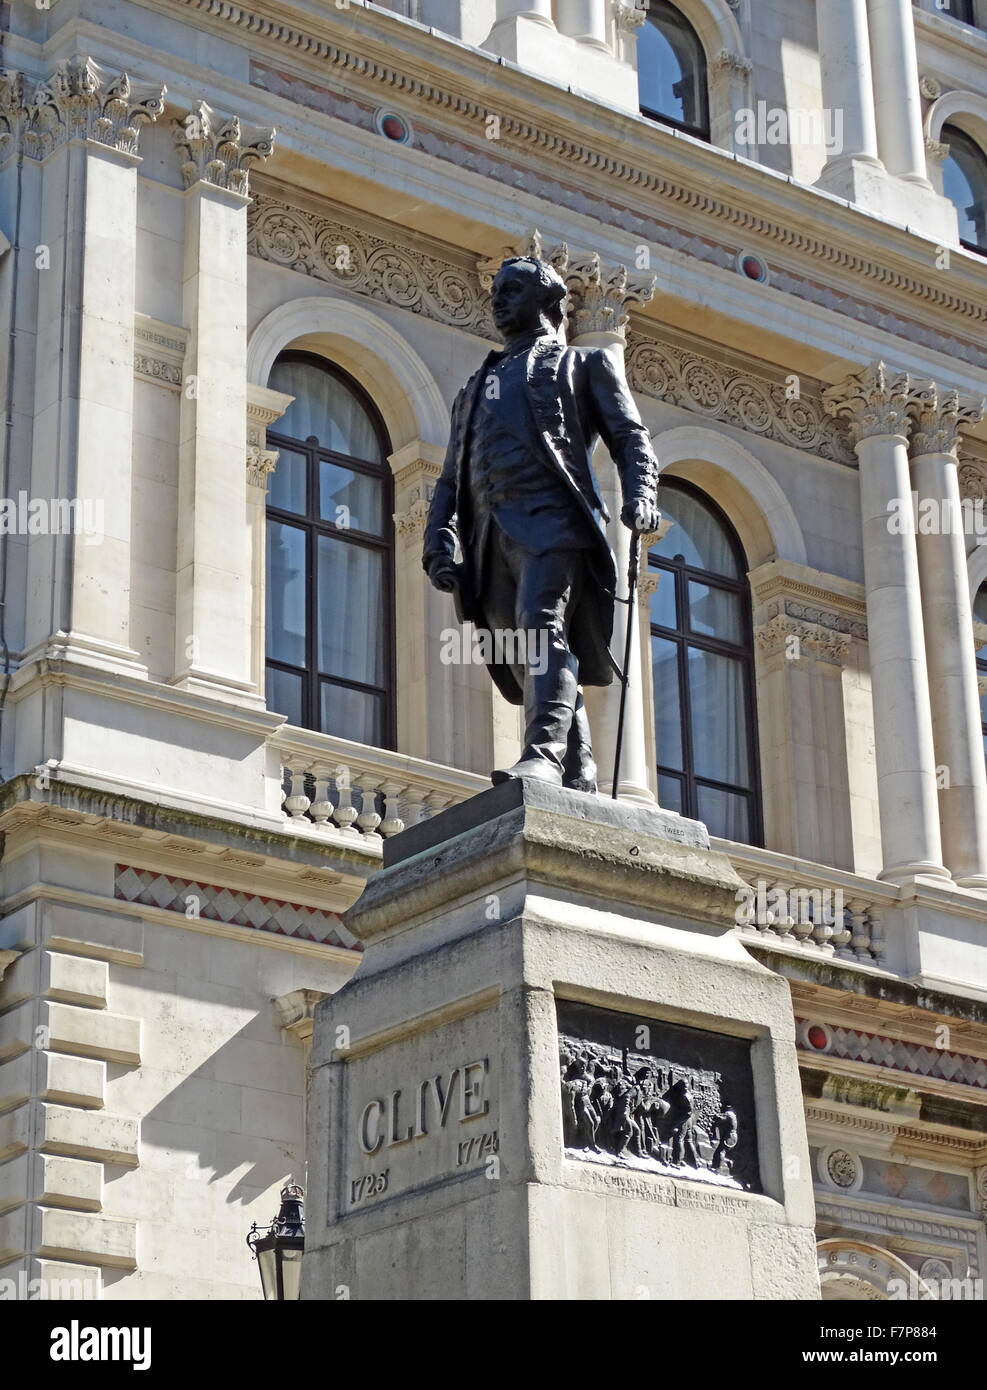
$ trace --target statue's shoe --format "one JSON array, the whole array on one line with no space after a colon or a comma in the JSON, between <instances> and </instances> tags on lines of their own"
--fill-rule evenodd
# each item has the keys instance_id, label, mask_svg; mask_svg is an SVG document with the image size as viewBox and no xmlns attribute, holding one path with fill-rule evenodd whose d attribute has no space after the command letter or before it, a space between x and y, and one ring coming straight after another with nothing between
<instances>
[{"instance_id":1,"label":"statue's shoe","mask_svg":"<svg viewBox=\"0 0 987 1390\"><path fill-rule=\"evenodd\" d=\"M522 760L509 769L503 770L494 770L491 774L492 785L498 785L511 780L533 779L551 783L555 785L562 785L562 770L541 758L530 758Z\"/></svg>"},{"instance_id":2,"label":"statue's shoe","mask_svg":"<svg viewBox=\"0 0 987 1390\"><path fill-rule=\"evenodd\" d=\"M563 779L563 786L569 789L595 794L598 792L598 787L595 764L591 763L582 768L574 775L565 775Z\"/></svg>"}]
</instances>

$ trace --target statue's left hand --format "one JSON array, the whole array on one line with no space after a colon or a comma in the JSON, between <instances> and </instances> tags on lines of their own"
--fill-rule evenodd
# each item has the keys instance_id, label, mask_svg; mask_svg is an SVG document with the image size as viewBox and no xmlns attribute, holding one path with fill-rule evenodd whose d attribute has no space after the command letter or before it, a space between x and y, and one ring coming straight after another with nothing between
<instances>
[{"instance_id":1,"label":"statue's left hand","mask_svg":"<svg viewBox=\"0 0 987 1390\"><path fill-rule=\"evenodd\" d=\"M624 505L621 515L621 519L624 525L640 534L647 534L657 530L661 517L656 503L642 499Z\"/></svg>"}]
</instances>

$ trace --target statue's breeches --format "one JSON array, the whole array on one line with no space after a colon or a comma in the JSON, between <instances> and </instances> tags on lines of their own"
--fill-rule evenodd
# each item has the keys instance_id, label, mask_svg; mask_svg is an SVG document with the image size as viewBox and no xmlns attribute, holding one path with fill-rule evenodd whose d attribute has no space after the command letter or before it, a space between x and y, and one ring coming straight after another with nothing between
<instances>
[{"instance_id":1,"label":"statue's breeches","mask_svg":"<svg viewBox=\"0 0 987 1390\"><path fill-rule=\"evenodd\" d=\"M530 553L492 522L487 533L483 569L484 574L483 599L485 613L496 643L510 633L515 659L508 662L524 695L525 741L522 759L540 758L561 771L570 770L590 756L588 723L582 705L578 661L569 644L569 627L586 579L586 550L560 550L540 555Z\"/></svg>"}]
</instances>

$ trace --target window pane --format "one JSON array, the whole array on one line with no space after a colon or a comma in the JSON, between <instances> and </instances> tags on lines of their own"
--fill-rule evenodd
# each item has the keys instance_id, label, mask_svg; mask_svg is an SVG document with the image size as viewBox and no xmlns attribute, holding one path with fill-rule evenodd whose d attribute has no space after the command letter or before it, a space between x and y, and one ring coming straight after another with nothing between
<instances>
[{"instance_id":1,"label":"window pane","mask_svg":"<svg viewBox=\"0 0 987 1390\"><path fill-rule=\"evenodd\" d=\"M739 645L744 640L740 602L738 595L690 580L689 585L689 618L691 631L703 635L713 636Z\"/></svg>"},{"instance_id":2,"label":"window pane","mask_svg":"<svg viewBox=\"0 0 987 1390\"><path fill-rule=\"evenodd\" d=\"M363 403L352 389L338 377L316 363L289 359L275 362L269 381L270 388L295 396L295 400L276 424L276 432L303 441L315 436L322 448L373 462L384 462L373 420Z\"/></svg>"},{"instance_id":3,"label":"window pane","mask_svg":"<svg viewBox=\"0 0 987 1390\"><path fill-rule=\"evenodd\" d=\"M320 518L332 522L342 529L353 529L375 535L383 535L382 481L329 462L322 459L320 463Z\"/></svg>"},{"instance_id":4,"label":"window pane","mask_svg":"<svg viewBox=\"0 0 987 1390\"><path fill-rule=\"evenodd\" d=\"M747 797L698 784L697 789L699 819L705 822L711 835L744 843L749 843L750 833L748 802Z\"/></svg>"},{"instance_id":5,"label":"window pane","mask_svg":"<svg viewBox=\"0 0 987 1390\"><path fill-rule=\"evenodd\" d=\"M706 128L705 66L700 43L694 31L677 9L663 0L651 0L646 23L639 30L637 46L640 106L647 111L693 127Z\"/></svg>"},{"instance_id":6,"label":"window pane","mask_svg":"<svg viewBox=\"0 0 987 1390\"><path fill-rule=\"evenodd\" d=\"M974 140L956 127L946 126L942 132L942 139L949 147L949 153L943 164L943 185L945 196L957 207L960 240L987 251L987 157Z\"/></svg>"},{"instance_id":7,"label":"window pane","mask_svg":"<svg viewBox=\"0 0 987 1390\"><path fill-rule=\"evenodd\" d=\"M383 710L382 697L323 682L321 686L321 731L357 742L376 746L382 742L383 732L382 720Z\"/></svg>"},{"instance_id":8,"label":"window pane","mask_svg":"<svg viewBox=\"0 0 987 1390\"><path fill-rule=\"evenodd\" d=\"M307 459L305 455L281 446L278 451L278 461L274 472L270 477L268 489L268 502L271 507L303 515L307 513Z\"/></svg>"},{"instance_id":9,"label":"window pane","mask_svg":"<svg viewBox=\"0 0 987 1390\"><path fill-rule=\"evenodd\" d=\"M694 764L697 776L742 786L748 784L749 766L745 712L744 667L737 659L689 648L688 657Z\"/></svg>"},{"instance_id":10,"label":"window pane","mask_svg":"<svg viewBox=\"0 0 987 1390\"><path fill-rule=\"evenodd\" d=\"M717 516L692 495L668 487L661 493L661 512L674 522L664 539L652 547L651 553L671 560L681 555L684 564L734 579L742 578L734 552L722 523Z\"/></svg>"},{"instance_id":11,"label":"window pane","mask_svg":"<svg viewBox=\"0 0 987 1390\"><path fill-rule=\"evenodd\" d=\"M268 710L285 715L289 723L298 726L302 725L302 676L288 673L269 666L266 673L266 701Z\"/></svg>"},{"instance_id":12,"label":"window pane","mask_svg":"<svg viewBox=\"0 0 987 1390\"><path fill-rule=\"evenodd\" d=\"M684 807L683 792L683 785L681 779L659 772L658 779L658 800L661 808L683 814Z\"/></svg>"},{"instance_id":13,"label":"window pane","mask_svg":"<svg viewBox=\"0 0 987 1390\"><path fill-rule=\"evenodd\" d=\"M384 573L382 552L331 537L319 536L318 541L318 668L321 673L373 685L384 683Z\"/></svg>"},{"instance_id":14,"label":"window pane","mask_svg":"<svg viewBox=\"0 0 987 1390\"><path fill-rule=\"evenodd\" d=\"M268 534L266 585L267 656L297 667L305 667L306 605L306 589L305 534L301 529L276 521L268 521Z\"/></svg>"},{"instance_id":15,"label":"window pane","mask_svg":"<svg viewBox=\"0 0 987 1390\"><path fill-rule=\"evenodd\" d=\"M651 642L657 762L661 765L673 768L683 768L682 729L677 652L677 643L652 635Z\"/></svg>"},{"instance_id":16,"label":"window pane","mask_svg":"<svg viewBox=\"0 0 987 1390\"><path fill-rule=\"evenodd\" d=\"M658 589L650 595L650 624L674 630L678 629L677 608L675 597L676 581L672 572L655 567L651 567L648 572L649 579L660 578Z\"/></svg>"}]
</instances>

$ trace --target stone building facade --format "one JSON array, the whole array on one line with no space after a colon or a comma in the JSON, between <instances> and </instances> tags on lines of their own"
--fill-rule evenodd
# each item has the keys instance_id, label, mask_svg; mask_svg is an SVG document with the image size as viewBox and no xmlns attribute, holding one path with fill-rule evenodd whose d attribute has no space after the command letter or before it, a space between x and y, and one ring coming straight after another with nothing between
<instances>
[{"instance_id":1,"label":"stone building facade","mask_svg":"<svg viewBox=\"0 0 987 1390\"><path fill-rule=\"evenodd\" d=\"M979 686L987 688L987 521L987 3L898 0L398 0L391 6L348 0L6 0L0 66L0 390L4 391L0 691L0 1278L108 1298L257 1298L261 1290L243 1235L272 1216L285 1178L304 1179L306 1049L314 1005L351 976L360 950L340 918L380 863L383 839L484 787L488 768L517 753L518 719L460 643L449 597L430 590L420 567L421 534L456 389L490 349L489 275L506 249L538 249L568 280L570 340L620 351L663 470L663 513L641 586L620 796L702 818L751 889L736 926L751 951L790 981L798 1029L824 1297L981 1297L987 1250L987 783ZM591 710L607 791L617 700L594 691Z\"/></svg>"}]
</instances>

